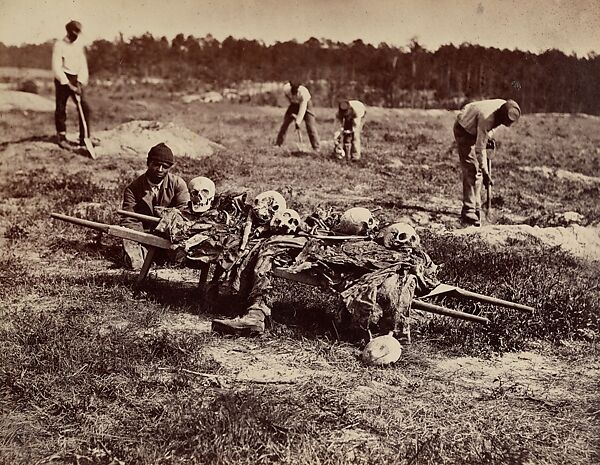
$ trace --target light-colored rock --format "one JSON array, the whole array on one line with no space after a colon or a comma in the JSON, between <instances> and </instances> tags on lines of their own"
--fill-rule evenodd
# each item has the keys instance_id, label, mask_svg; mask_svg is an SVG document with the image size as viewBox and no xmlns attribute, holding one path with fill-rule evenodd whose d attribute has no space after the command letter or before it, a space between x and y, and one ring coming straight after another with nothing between
<instances>
[{"instance_id":1,"label":"light-colored rock","mask_svg":"<svg viewBox=\"0 0 600 465\"><path fill-rule=\"evenodd\" d=\"M526 172L532 172L540 175L545 178L556 178L591 185L600 183L600 177L589 176L579 173L557 168L553 168L545 166L521 166L519 169Z\"/></svg>"},{"instance_id":2,"label":"light-colored rock","mask_svg":"<svg viewBox=\"0 0 600 465\"><path fill-rule=\"evenodd\" d=\"M222 101L223 100L223 96L219 93L214 91L209 91L211 92L206 92L202 97L202 101L206 103L218 103Z\"/></svg>"},{"instance_id":3,"label":"light-colored rock","mask_svg":"<svg viewBox=\"0 0 600 465\"><path fill-rule=\"evenodd\" d=\"M503 245L509 240L535 238L549 246L558 246L562 249L578 257L587 259L600 261L600 224L585 227L575 224L564 227L550 227L544 228L520 224L515 225L489 225L481 227L469 227L452 231L451 234L456 236L477 235L490 244Z\"/></svg>"},{"instance_id":4,"label":"light-colored rock","mask_svg":"<svg viewBox=\"0 0 600 465\"><path fill-rule=\"evenodd\" d=\"M195 101L198 101L202 99L202 96L201 96L197 94L192 94L188 95L185 95L181 97L182 101L187 104L191 103Z\"/></svg>"}]
</instances>

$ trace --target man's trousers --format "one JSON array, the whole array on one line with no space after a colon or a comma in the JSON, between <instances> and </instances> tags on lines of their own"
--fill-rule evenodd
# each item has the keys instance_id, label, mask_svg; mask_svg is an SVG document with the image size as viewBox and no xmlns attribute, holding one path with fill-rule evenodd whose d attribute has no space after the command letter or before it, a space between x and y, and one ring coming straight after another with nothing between
<instances>
[{"instance_id":1,"label":"man's trousers","mask_svg":"<svg viewBox=\"0 0 600 465\"><path fill-rule=\"evenodd\" d=\"M312 110L311 102L309 101L304 119L309 139L314 150L320 150L320 142L316 125L316 117ZM299 104L290 104L284 116L284 120L277 136L276 145L281 146L284 142L287 130L290 124L292 124L295 120L295 116L299 110Z\"/></svg>"},{"instance_id":2,"label":"man's trousers","mask_svg":"<svg viewBox=\"0 0 600 465\"><path fill-rule=\"evenodd\" d=\"M69 97L71 97L75 103L75 93L70 89L68 85L63 85L57 80L54 81L55 87L56 104L55 113L55 119L56 131L59 136L66 135L66 107ZM88 130L88 138L90 133L90 108L85 98L83 90L81 90L81 104ZM78 115L79 123L79 141L81 145L85 136L81 115ZM77 85L77 76L67 74L67 77L72 85Z\"/></svg>"}]
</instances>

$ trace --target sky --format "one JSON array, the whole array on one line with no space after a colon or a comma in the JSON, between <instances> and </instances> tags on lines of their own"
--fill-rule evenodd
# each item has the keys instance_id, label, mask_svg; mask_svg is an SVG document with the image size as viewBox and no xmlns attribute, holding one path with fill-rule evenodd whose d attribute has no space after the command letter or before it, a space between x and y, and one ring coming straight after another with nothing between
<instances>
[{"instance_id":1,"label":"sky","mask_svg":"<svg viewBox=\"0 0 600 465\"><path fill-rule=\"evenodd\" d=\"M458 45L464 42L490 47L517 49L539 53L552 48L586 57L590 51L600 55L600 0L294 0L0 0L0 42L11 46L25 43L38 43L64 36L64 24L73 18L83 23L83 42L88 43L100 38L112 40L122 33L127 38L149 32L156 37L166 36L170 40L178 33L203 37L209 33L219 40L228 37L263 40L266 44L294 39L302 42L311 37L330 39L348 43L356 39L376 45L382 42L397 46L407 46L412 38L432 52L444 44Z\"/></svg>"}]
</instances>

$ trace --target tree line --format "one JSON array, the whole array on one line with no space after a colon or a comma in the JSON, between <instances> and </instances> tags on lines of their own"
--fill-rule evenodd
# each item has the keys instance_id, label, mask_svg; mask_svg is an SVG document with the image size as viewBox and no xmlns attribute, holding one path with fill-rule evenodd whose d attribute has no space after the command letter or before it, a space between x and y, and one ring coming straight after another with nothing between
<instances>
[{"instance_id":1,"label":"tree line","mask_svg":"<svg viewBox=\"0 0 600 465\"><path fill-rule=\"evenodd\" d=\"M92 77L111 78L118 76L166 78L182 90L191 82L200 82L216 89L235 86L242 81L285 81L293 77L315 85L315 98L320 104L333 105L342 96L359 97L369 105L394 107L449 108L458 106L466 100L495 97L512 98L518 101L526 112L581 112L600 115L600 56L592 52L584 58L551 49L538 54L524 51L493 48L467 43L458 46L447 44L432 52L421 46L416 38L403 48L384 43L374 46L359 39L349 43L312 38L304 42L286 41L268 45L260 41L228 37L221 42L210 35L200 38L179 34L171 40L148 33L126 40L121 36L112 41L96 40L86 49ZM7 46L0 42L0 66L49 68L52 42L37 45Z\"/></svg>"}]
</instances>

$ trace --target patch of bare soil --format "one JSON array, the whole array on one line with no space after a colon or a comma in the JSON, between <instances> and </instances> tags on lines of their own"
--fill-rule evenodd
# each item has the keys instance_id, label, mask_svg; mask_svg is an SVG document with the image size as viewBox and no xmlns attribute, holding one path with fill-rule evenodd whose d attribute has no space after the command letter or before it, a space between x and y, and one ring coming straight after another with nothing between
<instances>
[{"instance_id":1,"label":"patch of bare soil","mask_svg":"<svg viewBox=\"0 0 600 465\"><path fill-rule=\"evenodd\" d=\"M96 151L98 156L112 157L127 154L138 155L142 157L146 157L149 149L156 144L163 142L171 148L176 156L185 156L195 159L201 159L211 155L217 151L225 147L195 133L184 127L170 123L166 124L161 122L136 120L122 124L114 129L98 132L94 136L98 144Z\"/></svg>"},{"instance_id":2,"label":"patch of bare soil","mask_svg":"<svg viewBox=\"0 0 600 465\"><path fill-rule=\"evenodd\" d=\"M553 168L545 166L521 166L519 169L526 172L533 172L539 174L545 178L553 178L564 179L570 181L582 183L588 185L600 184L600 177L594 177L562 169Z\"/></svg>"},{"instance_id":3,"label":"patch of bare soil","mask_svg":"<svg viewBox=\"0 0 600 465\"><path fill-rule=\"evenodd\" d=\"M501 245L516 239L524 240L534 238L549 246L557 246L577 257L592 260L600 260L600 224L585 227L575 224L564 227L550 227L544 228L520 224L516 225L487 225L479 228L475 227L470 227L455 230L450 233L457 236L476 235L491 244Z\"/></svg>"},{"instance_id":4,"label":"patch of bare soil","mask_svg":"<svg viewBox=\"0 0 600 465\"><path fill-rule=\"evenodd\" d=\"M0 111L4 112L16 110L17 111L53 112L55 111L54 102L42 96L31 93L9 90L0 91Z\"/></svg>"},{"instance_id":5,"label":"patch of bare soil","mask_svg":"<svg viewBox=\"0 0 600 465\"><path fill-rule=\"evenodd\" d=\"M595 395L595 383L600 375L600 365L596 362L569 367L565 361L555 357L542 355L531 351L514 352L489 360L471 357L445 358L436 360L434 368L447 378L464 387L468 387L478 390L476 397L490 394L495 391L509 392L513 395L544 404L553 405L574 397Z\"/></svg>"}]
</instances>

